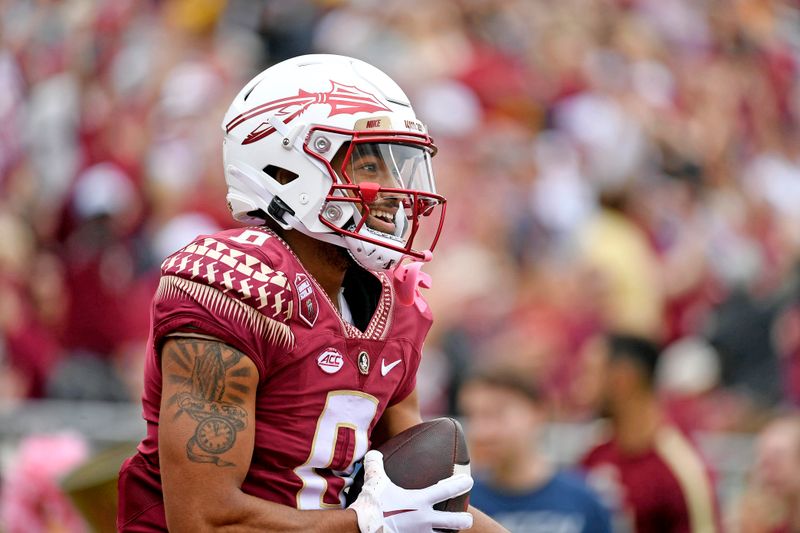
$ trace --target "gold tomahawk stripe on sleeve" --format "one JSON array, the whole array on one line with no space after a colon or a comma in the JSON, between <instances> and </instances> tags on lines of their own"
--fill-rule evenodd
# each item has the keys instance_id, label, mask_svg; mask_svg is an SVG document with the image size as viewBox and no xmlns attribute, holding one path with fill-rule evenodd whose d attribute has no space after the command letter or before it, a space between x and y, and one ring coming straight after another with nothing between
<instances>
[{"instance_id":1,"label":"gold tomahawk stripe on sleeve","mask_svg":"<svg viewBox=\"0 0 800 533\"><path fill-rule=\"evenodd\" d=\"M660 431L656 441L656 450L675 476L682 490L690 517L691 533L714 533L716 529L714 514L713 492L702 462L697 453L680 433L675 428L665 428Z\"/></svg>"},{"instance_id":2,"label":"gold tomahawk stripe on sleeve","mask_svg":"<svg viewBox=\"0 0 800 533\"><path fill-rule=\"evenodd\" d=\"M269 342L278 343L289 350L293 349L294 343L294 337L289 326L266 316L240 301L228 296L221 291L213 287L181 278L173 275L163 275L160 281L156 297L159 299L175 297L183 293L188 295L213 312L226 317L231 320L243 323Z\"/></svg>"}]
</instances>

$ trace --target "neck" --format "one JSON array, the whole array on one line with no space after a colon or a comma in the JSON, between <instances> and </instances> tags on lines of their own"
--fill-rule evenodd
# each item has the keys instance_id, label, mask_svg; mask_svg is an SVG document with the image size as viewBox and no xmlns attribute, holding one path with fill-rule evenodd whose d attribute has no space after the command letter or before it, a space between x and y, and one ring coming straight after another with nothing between
<instances>
[{"instance_id":1,"label":"neck","mask_svg":"<svg viewBox=\"0 0 800 533\"><path fill-rule=\"evenodd\" d=\"M657 432L660 426L662 419L661 411L655 398L648 394L629 396L615 408L612 420L616 441L623 451L633 453L644 451L652 446Z\"/></svg>"},{"instance_id":2,"label":"neck","mask_svg":"<svg viewBox=\"0 0 800 533\"><path fill-rule=\"evenodd\" d=\"M525 452L508 457L490 473L493 484L504 489L515 491L531 490L540 487L553 476L553 467L546 459L537 453L532 453L527 450Z\"/></svg>"},{"instance_id":3,"label":"neck","mask_svg":"<svg viewBox=\"0 0 800 533\"><path fill-rule=\"evenodd\" d=\"M328 295L332 303L338 307L338 298L346 271L353 263L343 248L310 237L298 231L279 231L279 235L291 248L305 268L309 272Z\"/></svg>"}]
</instances>

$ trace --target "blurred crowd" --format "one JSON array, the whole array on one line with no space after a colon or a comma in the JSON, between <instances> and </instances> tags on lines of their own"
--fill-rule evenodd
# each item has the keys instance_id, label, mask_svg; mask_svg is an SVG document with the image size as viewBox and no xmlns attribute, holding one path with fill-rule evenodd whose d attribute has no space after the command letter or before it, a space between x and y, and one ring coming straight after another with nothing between
<instances>
[{"instance_id":1,"label":"blurred crowd","mask_svg":"<svg viewBox=\"0 0 800 533\"><path fill-rule=\"evenodd\" d=\"M418 381L427 414L455 412L457 387L471 368L503 363L538 379L559 420L586 421L597 416L598 379L590 341L610 330L648 336L667 347L657 373L658 388L672 418L686 430L755 431L776 412L800 408L800 4L795 0L303 0L0 0L0 337L0 404L40 397L138 401L149 308L161 260L197 235L233 225L226 208L220 145L222 116L234 94L256 71L285 58L314 51L352 55L381 67L403 86L440 147L434 163L438 188L449 199L445 232L429 267L435 284L429 295L436 319Z\"/></svg>"}]
</instances>

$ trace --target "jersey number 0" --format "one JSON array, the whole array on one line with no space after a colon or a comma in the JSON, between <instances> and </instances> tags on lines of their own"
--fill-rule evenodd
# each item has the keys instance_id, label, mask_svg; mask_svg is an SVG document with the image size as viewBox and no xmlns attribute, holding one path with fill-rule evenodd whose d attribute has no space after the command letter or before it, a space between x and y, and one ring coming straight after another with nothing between
<instances>
[{"instance_id":1,"label":"jersey number 0","mask_svg":"<svg viewBox=\"0 0 800 533\"><path fill-rule=\"evenodd\" d=\"M368 449L368 431L378 409L378 398L359 391L340 390L328 392L324 409L318 419L310 453L306 462L293 470L303 484L297 495L297 509L341 508L344 500L343 490L347 486L356 457L361 459Z\"/></svg>"}]
</instances>

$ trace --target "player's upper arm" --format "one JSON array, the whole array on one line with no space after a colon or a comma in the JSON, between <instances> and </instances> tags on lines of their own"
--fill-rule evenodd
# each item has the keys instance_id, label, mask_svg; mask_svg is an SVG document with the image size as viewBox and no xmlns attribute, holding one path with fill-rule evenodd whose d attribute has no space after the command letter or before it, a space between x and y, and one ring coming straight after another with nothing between
<instances>
[{"instance_id":1,"label":"player's upper arm","mask_svg":"<svg viewBox=\"0 0 800 533\"><path fill-rule=\"evenodd\" d=\"M225 515L226 501L236 497L248 470L253 452L255 429L255 406L258 372L253 361L241 352L222 342L195 338L171 338L161 348L162 394L159 422L159 456L166 514L170 529L184 528L195 531L210 528L229 519Z\"/></svg>"}]
</instances>

